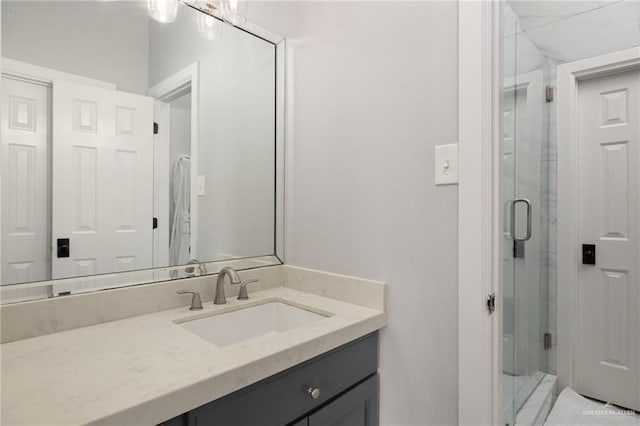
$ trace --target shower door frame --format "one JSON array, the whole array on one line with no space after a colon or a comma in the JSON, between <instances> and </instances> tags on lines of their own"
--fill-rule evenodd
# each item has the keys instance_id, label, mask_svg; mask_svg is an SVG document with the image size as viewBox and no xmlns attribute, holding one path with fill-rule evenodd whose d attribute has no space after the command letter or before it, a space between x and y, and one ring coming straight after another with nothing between
<instances>
[{"instance_id":1,"label":"shower door frame","mask_svg":"<svg viewBox=\"0 0 640 426\"><path fill-rule=\"evenodd\" d=\"M557 344L558 389L574 385L574 360L578 321L578 307L577 303L579 254L576 249L579 243L578 222L572 220L578 214L578 198L577 185L579 172L577 163L578 145L576 129L578 85L581 80L603 76L628 70L640 69L640 46L616 52L564 64L558 66L558 141L566 141L558 146L558 198L557 202L558 216L557 228L558 252L557 266L558 270L558 283L566 283L566 285L558 285L558 306L568 306L568 309L559 309L557 317L557 335L562 337L564 344Z\"/></svg>"},{"instance_id":2,"label":"shower door frame","mask_svg":"<svg viewBox=\"0 0 640 426\"><path fill-rule=\"evenodd\" d=\"M501 62L502 42L502 1L483 0L476 2L458 2L458 40L459 45L458 110L459 165L458 210L458 423L497 425L502 423L501 399L502 391L502 271L502 209L500 199L502 179L502 151L501 142L502 132L501 93L503 82ZM492 292L495 296L495 309L491 314L487 308L487 298Z\"/></svg>"}]
</instances>

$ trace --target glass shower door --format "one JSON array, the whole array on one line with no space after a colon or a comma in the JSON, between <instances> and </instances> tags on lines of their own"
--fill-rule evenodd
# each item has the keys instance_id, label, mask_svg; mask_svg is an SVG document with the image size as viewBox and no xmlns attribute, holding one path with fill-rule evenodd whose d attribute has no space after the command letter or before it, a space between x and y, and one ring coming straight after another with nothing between
<instances>
[{"instance_id":1,"label":"glass shower door","mask_svg":"<svg viewBox=\"0 0 640 426\"><path fill-rule=\"evenodd\" d=\"M526 56L521 53L527 41L515 16L509 16L509 10L505 7L503 54L503 70L504 80L502 106L503 118L501 199L503 207L503 285L502 289L503 323L502 404L504 424L515 424L517 414L543 377L544 359L543 337L546 323L546 298L544 293L546 278L541 260L546 238L541 225L541 207L545 182L542 167L542 149L549 134L545 131L548 111L545 102L545 90L547 74L542 67L528 67L526 62L530 57L530 50L526 49Z\"/></svg>"}]
</instances>

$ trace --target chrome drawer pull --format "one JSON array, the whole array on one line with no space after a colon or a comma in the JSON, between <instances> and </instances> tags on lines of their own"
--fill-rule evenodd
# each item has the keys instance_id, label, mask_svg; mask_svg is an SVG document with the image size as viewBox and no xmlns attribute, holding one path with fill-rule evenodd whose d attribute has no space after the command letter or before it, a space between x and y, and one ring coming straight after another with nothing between
<instances>
[{"instance_id":1,"label":"chrome drawer pull","mask_svg":"<svg viewBox=\"0 0 640 426\"><path fill-rule=\"evenodd\" d=\"M317 400L320 396L320 389L316 387L310 387L307 391L311 398L315 400Z\"/></svg>"}]
</instances>

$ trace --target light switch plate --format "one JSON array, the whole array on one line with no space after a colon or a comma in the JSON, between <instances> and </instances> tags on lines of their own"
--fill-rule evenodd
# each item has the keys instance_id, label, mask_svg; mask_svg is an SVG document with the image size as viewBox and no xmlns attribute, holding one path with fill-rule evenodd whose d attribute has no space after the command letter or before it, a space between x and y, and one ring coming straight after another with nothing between
<instances>
[{"instance_id":1,"label":"light switch plate","mask_svg":"<svg viewBox=\"0 0 640 426\"><path fill-rule=\"evenodd\" d=\"M440 145L435 147L435 184L438 185L458 184L458 143L455 144Z\"/></svg>"},{"instance_id":2,"label":"light switch plate","mask_svg":"<svg viewBox=\"0 0 640 426\"><path fill-rule=\"evenodd\" d=\"M197 195L200 196L205 196L205 176L203 175L199 175L197 179Z\"/></svg>"}]
</instances>

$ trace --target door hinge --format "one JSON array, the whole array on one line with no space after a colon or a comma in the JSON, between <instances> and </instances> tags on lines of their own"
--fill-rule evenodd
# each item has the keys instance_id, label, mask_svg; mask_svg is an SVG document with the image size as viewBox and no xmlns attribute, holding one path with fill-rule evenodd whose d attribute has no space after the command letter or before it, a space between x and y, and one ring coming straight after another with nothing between
<instances>
[{"instance_id":1,"label":"door hinge","mask_svg":"<svg viewBox=\"0 0 640 426\"><path fill-rule=\"evenodd\" d=\"M552 86L548 85L545 88L545 101L549 103L554 101L554 89Z\"/></svg>"},{"instance_id":2,"label":"door hinge","mask_svg":"<svg viewBox=\"0 0 640 426\"><path fill-rule=\"evenodd\" d=\"M156 122L154 122L153 125L153 134L155 135L159 133L159 124Z\"/></svg>"},{"instance_id":3,"label":"door hinge","mask_svg":"<svg viewBox=\"0 0 640 426\"><path fill-rule=\"evenodd\" d=\"M544 333L544 343L543 341L544 346L544 350L550 350L552 347L552 334L548 332Z\"/></svg>"},{"instance_id":4,"label":"door hinge","mask_svg":"<svg viewBox=\"0 0 640 426\"><path fill-rule=\"evenodd\" d=\"M516 258L521 259L525 257L525 241L518 240L514 240L513 243L513 257Z\"/></svg>"},{"instance_id":5,"label":"door hinge","mask_svg":"<svg viewBox=\"0 0 640 426\"><path fill-rule=\"evenodd\" d=\"M495 310L495 292L491 292L487 297L486 302L486 306L489 314L492 314Z\"/></svg>"},{"instance_id":6,"label":"door hinge","mask_svg":"<svg viewBox=\"0 0 640 426\"><path fill-rule=\"evenodd\" d=\"M155 217L153 218L152 229L157 229L158 227L158 218Z\"/></svg>"}]
</instances>

